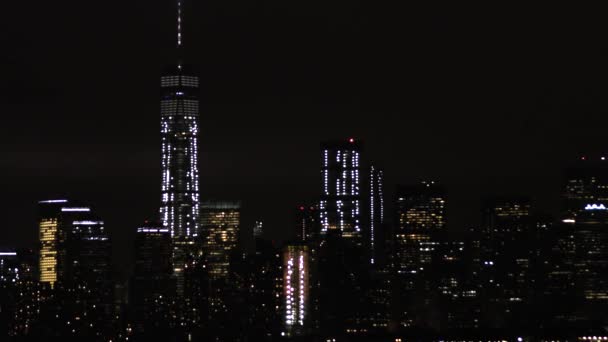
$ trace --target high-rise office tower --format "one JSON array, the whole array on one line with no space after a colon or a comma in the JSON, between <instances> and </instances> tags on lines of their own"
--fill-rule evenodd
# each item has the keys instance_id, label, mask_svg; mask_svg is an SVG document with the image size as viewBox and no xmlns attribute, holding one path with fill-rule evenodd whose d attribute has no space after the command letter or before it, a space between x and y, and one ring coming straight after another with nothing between
<instances>
[{"instance_id":1,"label":"high-rise office tower","mask_svg":"<svg viewBox=\"0 0 608 342\"><path fill-rule=\"evenodd\" d=\"M48 200L39 202L39 241L40 245L39 262L39 281L44 284L48 284L52 289L57 281L58 263L58 246L60 237L59 232L59 217L61 213L61 208L66 205L68 201L64 199Z\"/></svg>"},{"instance_id":2,"label":"high-rise office tower","mask_svg":"<svg viewBox=\"0 0 608 342\"><path fill-rule=\"evenodd\" d=\"M204 260L206 267L206 275L209 279L207 291L208 308L210 321L219 325L215 328L221 330L226 328L225 324L232 303L234 303L234 288L235 282L231 280L232 261L236 253L240 223L240 212L241 204L237 201L206 201L201 204L201 232L203 239Z\"/></svg>"},{"instance_id":3,"label":"high-rise office tower","mask_svg":"<svg viewBox=\"0 0 608 342\"><path fill-rule=\"evenodd\" d=\"M16 304L15 299L17 295L19 278L19 265L17 257L17 252L10 250L0 249L0 336L8 336L11 323L15 314Z\"/></svg>"},{"instance_id":4,"label":"high-rise office tower","mask_svg":"<svg viewBox=\"0 0 608 342\"><path fill-rule=\"evenodd\" d=\"M422 320L422 316L413 313L416 306L426 306L427 296L417 296L416 294L429 292L430 284L427 276L437 244L435 236L445 230L446 222L445 209L446 193L443 187L436 184L432 181L425 181L420 184L412 186L398 186L395 195L395 226L392 262L397 273L397 280L399 288L397 321L401 327L407 327L418 324L418 320Z\"/></svg>"},{"instance_id":5,"label":"high-rise office tower","mask_svg":"<svg viewBox=\"0 0 608 342\"><path fill-rule=\"evenodd\" d=\"M174 241L173 246L173 259L174 275L177 280L177 294L183 294L184 284L183 274L193 238L199 234L199 204L198 139L199 129L198 125L199 107L199 79L187 67L184 63L183 37L182 32L183 24L183 0L176 0L176 38L175 47L177 58L161 77L161 176L161 196L160 219L163 227L168 229Z\"/></svg>"},{"instance_id":6,"label":"high-rise office tower","mask_svg":"<svg viewBox=\"0 0 608 342\"><path fill-rule=\"evenodd\" d=\"M361 168L360 164L361 144L352 138L346 141L328 142L321 145L321 197L319 209L320 216L321 234L325 234L330 230L338 230L344 238L361 237L362 230L361 199Z\"/></svg>"},{"instance_id":7,"label":"high-rise office tower","mask_svg":"<svg viewBox=\"0 0 608 342\"><path fill-rule=\"evenodd\" d=\"M310 321L309 312L310 301L309 294L309 275L310 271L309 264L309 250L308 246L301 244L290 244L285 247L283 254L283 295L284 301L283 305L284 311L284 323L287 336L297 336L305 333Z\"/></svg>"},{"instance_id":8,"label":"high-rise office tower","mask_svg":"<svg viewBox=\"0 0 608 342\"><path fill-rule=\"evenodd\" d=\"M574 239L575 251L574 256L574 260L577 288L582 289L582 294L586 302L596 304L601 310L608 302L608 209L588 209L585 213L581 213L577 216L577 220L571 233ZM597 315L593 318L599 317L596 312L591 312L590 315Z\"/></svg>"},{"instance_id":9,"label":"high-rise office tower","mask_svg":"<svg viewBox=\"0 0 608 342\"><path fill-rule=\"evenodd\" d=\"M227 278L230 264L230 254L237 246L240 223L240 202L236 201L206 201L201 204L201 226L204 237L204 247L209 275L212 279L223 278Z\"/></svg>"},{"instance_id":10,"label":"high-rise office tower","mask_svg":"<svg viewBox=\"0 0 608 342\"><path fill-rule=\"evenodd\" d=\"M12 250L0 250L0 286L9 283L15 283L19 278L19 265L17 256L17 252Z\"/></svg>"},{"instance_id":11,"label":"high-rise office tower","mask_svg":"<svg viewBox=\"0 0 608 342\"><path fill-rule=\"evenodd\" d=\"M523 318L529 310L525 307L531 300L531 293L534 283L533 268L538 242L535 238L535 228L531 212L530 199L525 197L498 197L485 200L483 208L481 250L481 280L485 295L484 300L491 304L485 316L486 324L492 326L505 319L512 321L518 317Z\"/></svg>"},{"instance_id":12,"label":"high-rise office tower","mask_svg":"<svg viewBox=\"0 0 608 342\"><path fill-rule=\"evenodd\" d=\"M168 326L170 319L170 312L169 307L173 292L172 289L173 285L171 280L172 268L171 258L172 254L172 241L168 227L164 228L159 224L146 224L137 229L135 241L135 265L134 272L130 287L130 303L134 310L136 332L148 332Z\"/></svg>"},{"instance_id":13,"label":"high-rise office tower","mask_svg":"<svg viewBox=\"0 0 608 342\"><path fill-rule=\"evenodd\" d=\"M67 329L77 330L74 334L82 336L109 331L112 325L113 284L111 280L111 245L104 221L89 213L83 213L74 217L70 215L60 223L60 227L66 231L63 252L65 261L59 282L64 292L66 307L61 308L62 312L67 312L81 319L70 324Z\"/></svg>"},{"instance_id":14,"label":"high-rise office tower","mask_svg":"<svg viewBox=\"0 0 608 342\"><path fill-rule=\"evenodd\" d=\"M301 205L296 208L295 215L295 226L296 240L304 242L311 242L314 238L318 236L318 231L319 227L318 222L318 211L315 206Z\"/></svg>"},{"instance_id":15,"label":"high-rise office tower","mask_svg":"<svg viewBox=\"0 0 608 342\"><path fill-rule=\"evenodd\" d=\"M66 280L76 284L85 284L89 287L97 288L97 295L100 295L101 285L109 279L110 261L111 252L110 247L110 240L103 221L94 216L86 216L88 217L69 221L65 223L70 229L66 236L65 243L66 255L67 259L65 272Z\"/></svg>"},{"instance_id":16,"label":"high-rise office tower","mask_svg":"<svg viewBox=\"0 0 608 342\"><path fill-rule=\"evenodd\" d=\"M110 281L110 268L111 248L109 238L104 226L104 222L94 215L90 207L73 205L66 200L48 200L39 202L40 217L39 221L40 233L39 281L46 286L42 290L51 289L51 291L42 291L44 299L41 311L41 321L56 326L52 333L60 335L69 331L75 336L81 336L99 332L109 328L111 324L112 285ZM77 323L67 317L78 317Z\"/></svg>"},{"instance_id":17,"label":"high-rise office tower","mask_svg":"<svg viewBox=\"0 0 608 342\"><path fill-rule=\"evenodd\" d=\"M71 230L72 221L91 211L90 207L69 206L68 200L62 199L55 200L47 200L39 202L39 241L40 245L39 264L39 281L44 284L48 284L52 289L65 270L66 263L65 256L65 242L67 235Z\"/></svg>"},{"instance_id":18,"label":"high-rise office tower","mask_svg":"<svg viewBox=\"0 0 608 342\"><path fill-rule=\"evenodd\" d=\"M429 232L440 231L444 229L446 224L445 207L445 200L446 194L444 188L438 185L433 181L423 181L421 184L413 186L401 186L397 188L396 198L397 222L397 231L420 232Z\"/></svg>"},{"instance_id":19,"label":"high-rise office tower","mask_svg":"<svg viewBox=\"0 0 608 342\"><path fill-rule=\"evenodd\" d=\"M584 213L587 207L600 206L608 207L608 160L604 157L581 157L580 159L568 167L565 172L565 180L563 196L564 214L566 219L575 219L578 214Z\"/></svg>"},{"instance_id":20,"label":"high-rise office tower","mask_svg":"<svg viewBox=\"0 0 608 342\"><path fill-rule=\"evenodd\" d=\"M431 262L432 243L431 234L443 231L446 225L445 212L446 193L444 189L431 181L424 181L420 185L410 186L401 186L397 188L395 207L395 234L394 239L395 249L394 262L398 273L409 274L416 274L423 267Z\"/></svg>"},{"instance_id":21,"label":"high-rise office tower","mask_svg":"<svg viewBox=\"0 0 608 342\"><path fill-rule=\"evenodd\" d=\"M187 73L182 65L178 65L175 69L170 71L161 78L162 97L161 102L161 125L162 159L161 207L160 212L163 227L170 229L172 237L187 237L196 236L199 232L199 198L198 163L198 78Z\"/></svg>"},{"instance_id":22,"label":"high-rise office tower","mask_svg":"<svg viewBox=\"0 0 608 342\"><path fill-rule=\"evenodd\" d=\"M378 259L378 249L382 244L383 234L379 231L383 229L384 219L384 179L383 171L374 166L371 166L369 177L369 231L370 261L373 265Z\"/></svg>"}]
</instances>

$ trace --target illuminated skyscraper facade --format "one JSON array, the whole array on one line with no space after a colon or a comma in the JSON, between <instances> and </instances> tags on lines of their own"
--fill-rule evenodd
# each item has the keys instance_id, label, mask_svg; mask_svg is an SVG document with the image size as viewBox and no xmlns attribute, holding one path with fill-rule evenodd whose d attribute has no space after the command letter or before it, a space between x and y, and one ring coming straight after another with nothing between
<instances>
[{"instance_id":1,"label":"illuminated skyscraper facade","mask_svg":"<svg viewBox=\"0 0 608 342\"><path fill-rule=\"evenodd\" d=\"M288 336L294 336L305 333L308 327L309 317L309 307L310 303L309 294L309 249L307 245L291 244L286 246L283 255L283 268L284 324Z\"/></svg>"},{"instance_id":2,"label":"illuminated skyscraper facade","mask_svg":"<svg viewBox=\"0 0 608 342\"><path fill-rule=\"evenodd\" d=\"M39 239L41 244L39 270L40 274L39 278L41 283L49 283L52 288L57 280L57 235L58 223L57 219L51 218L43 218L39 224Z\"/></svg>"},{"instance_id":3,"label":"illuminated skyscraper facade","mask_svg":"<svg viewBox=\"0 0 608 342\"><path fill-rule=\"evenodd\" d=\"M395 248L394 263L398 273L407 274L415 274L431 262L431 254L433 247L432 234L443 231L446 225L445 214L445 207L446 197L445 190L431 181L427 181L415 186L399 186L396 193L395 212L396 229L394 238Z\"/></svg>"},{"instance_id":4,"label":"illuminated skyscraper facade","mask_svg":"<svg viewBox=\"0 0 608 342\"><path fill-rule=\"evenodd\" d=\"M168 228L172 237L189 237L198 235L199 216L198 149L199 79L186 69L182 60L182 35L183 19L182 0L177 0L177 31L176 49L178 57L175 64L167 69L161 79L161 168L162 172L161 191L161 204L160 214L163 227Z\"/></svg>"},{"instance_id":5,"label":"illuminated skyscraper facade","mask_svg":"<svg viewBox=\"0 0 608 342\"><path fill-rule=\"evenodd\" d=\"M361 194L361 184L360 180L361 172L360 160L361 150L360 144L353 139L342 142L330 142L322 144L321 151L321 197L319 209L320 216L321 234L325 234L330 230L340 231L343 237L361 237L362 227L361 205L362 201Z\"/></svg>"},{"instance_id":6,"label":"illuminated skyscraper facade","mask_svg":"<svg viewBox=\"0 0 608 342\"><path fill-rule=\"evenodd\" d=\"M446 193L444 188L431 181L425 181L417 185L411 186L398 186L395 195L395 218L394 247L392 262L397 274L397 282L400 289L398 294L399 310L396 317L399 325L404 328L414 325L420 317L412 315L414 304L417 300L426 300L415 294L429 292L429 282L427 276L438 242L435 236L445 230L446 222L445 213Z\"/></svg>"},{"instance_id":7,"label":"illuminated skyscraper facade","mask_svg":"<svg viewBox=\"0 0 608 342\"><path fill-rule=\"evenodd\" d=\"M240 225L240 202L222 201L215 202L210 201L201 203L201 222L202 232L204 236L204 248L209 277L213 279L225 278L228 276L230 264L230 255L236 246L238 241L238 233Z\"/></svg>"},{"instance_id":8,"label":"illuminated skyscraper facade","mask_svg":"<svg viewBox=\"0 0 608 342\"><path fill-rule=\"evenodd\" d=\"M176 44L175 49L177 57L174 64L168 68L161 77L161 99L160 103L161 119L161 197L160 218L163 228L168 229L173 240L173 259L174 275L177 281L176 291L179 296L183 295L184 287L184 269L192 251L193 240L200 232L199 205L198 139L199 129L198 125L199 107L199 78L192 73L183 63L183 0L176 0Z\"/></svg>"},{"instance_id":9,"label":"illuminated skyscraper facade","mask_svg":"<svg viewBox=\"0 0 608 342\"><path fill-rule=\"evenodd\" d=\"M191 237L199 234L199 191L198 168L198 78L186 72L181 64L176 66L161 78L161 139L162 159L161 206L160 213L163 226L169 229L172 237Z\"/></svg>"},{"instance_id":10,"label":"illuminated skyscraper facade","mask_svg":"<svg viewBox=\"0 0 608 342\"><path fill-rule=\"evenodd\" d=\"M237 246L240 223L240 201L206 201L201 204L201 230L203 238L204 261L206 265L206 272L209 279L208 308L210 321L221 320L228 311L232 295L233 282L230 281L231 259Z\"/></svg>"},{"instance_id":11,"label":"illuminated skyscraper facade","mask_svg":"<svg viewBox=\"0 0 608 342\"><path fill-rule=\"evenodd\" d=\"M398 187L397 192L396 206L397 214L397 230L401 232L434 232L444 230L446 224L445 209L445 200L446 194L444 189L433 181L424 181L420 184L415 186L404 186Z\"/></svg>"},{"instance_id":12,"label":"illuminated skyscraper facade","mask_svg":"<svg viewBox=\"0 0 608 342\"><path fill-rule=\"evenodd\" d=\"M47 200L39 202L39 240L40 248L38 269L39 271L39 281L44 284L48 284L50 287L54 287L58 277L58 252L60 236L59 227L59 219L61 212L61 208L66 205L68 201L63 199L56 200Z\"/></svg>"},{"instance_id":13,"label":"illuminated skyscraper facade","mask_svg":"<svg viewBox=\"0 0 608 342\"><path fill-rule=\"evenodd\" d=\"M384 187L383 185L384 179L383 171L374 166L371 166L369 177L369 231L370 261L373 265L378 259L377 254L379 245L383 245L379 241L384 237L379 231L382 227L384 223Z\"/></svg>"}]
</instances>

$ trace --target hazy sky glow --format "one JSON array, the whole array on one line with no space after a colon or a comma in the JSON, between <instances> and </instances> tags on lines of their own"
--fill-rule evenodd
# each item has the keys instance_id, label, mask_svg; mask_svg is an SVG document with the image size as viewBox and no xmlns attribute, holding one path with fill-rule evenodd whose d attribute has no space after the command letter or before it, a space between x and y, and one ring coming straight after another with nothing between
<instances>
[{"instance_id":1,"label":"hazy sky glow","mask_svg":"<svg viewBox=\"0 0 608 342\"><path fill-rule=\"evenodd\" d=\"M448 185L451 226L476 224L479 196L489 192L548 194L537 199L547 211L557 205L548 198L559 193L562 162L582 153L599 153L604 150L607 124L605 45L605 21L572 9L429 7L418 6L391 8L379 3L359 1L236 1L199 1L187 7L184 42L202 81L200 152L201 198L244 199L244 223L251 226L253 218L262 217L275 239L291 235L292 209L303 200L313 200L319 189L319 141L353 136L366 142L364 156L385 167L389 195L395 183L412 183L424 178L434 178ZM0 178L2 193L0 245L30 245L37 239L34 218L36 201L54 196L77 198L91 203L104 218L119 248L126 246L139 223L157 213L160 198L159 77L162 66L172 58L172 1L152 2L138 0L70 3L36 1L7 3L1 19L0 90Z\"/></svg>"}]
</instances>

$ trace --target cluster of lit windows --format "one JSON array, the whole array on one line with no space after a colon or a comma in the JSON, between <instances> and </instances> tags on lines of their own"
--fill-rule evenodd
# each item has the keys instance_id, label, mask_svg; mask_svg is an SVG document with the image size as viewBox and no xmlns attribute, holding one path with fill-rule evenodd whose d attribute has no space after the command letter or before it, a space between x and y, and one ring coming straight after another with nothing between
<instances>
[{"instance_id":1,"label":"cluster of lit windows","mask_svg":"<svg viewBox=\"0 0 608 342\"><path fill-rule=\"evenodd\" d=\"M309 275L308 262L308 247L303 245L291 245L286 247L284 254L283 283L285 306L285 325L290 335L295 331L304 327L306 319L308 307L308 289L309 285L308 280Z\"/></svg>"},{"instance_id":2,"label":"cluster of lit windows","mask_svg":"<svg viewBox=\"0 0 608 342\"><path fill-rule=\"evenodd\" d=\"M402 231L417 230L431 230L435 231L442 230L445 226L445 197L443 189L436 186L434 181L423 181L420 185L407 187L400 189L398 193L397 208L398 230Z\"/></svg>"},{"instance_id":3,"label":"cluster of lit windows","mask_svg":"<svg viewBox=\"0 0 608 342\"><path fill-rule=\"evenodd\" d=\"M445 226L445 201L439 197L431 198L425 203L419 203L405 210L399 212L399 224L402 229L428 229L439 230Z\"/></svg>"},{"instance_id":4,"label":"cluster of lit windows","mask_svg":"<svg viewBox=\"0 0 608 342\"><path fill-rule=\"evenodd\" d=\"M169 229L172 237L190 237L197 236L199 232L199 213L198 146L198 124L197 120L199 108L197 99L183 96L186 92L184 87L198 88L198 77L179 75L165 76L161 78L161 87L171 89L161 100L161 200L160 215L163 227Z\"/></svg>"},{"instance_id":5,"label":"cluster of lit windows","mask_svg":"<svg viewBox=\"0 0 608 342\"><path fill-rule=\"evenodd\" d=\"M384 210L383 187L383 172L372 166L370 174L370 220L369 224L370 230L370 241L371 263L374 264L375 260L375 237L376 225L381 225L384 221Z\"/></svg>"},{"instance_id":6,"label":"cluster of lit windows","mask_svg":"<svg viewBox=\"0 0 608 342\"><path fill-rule=\"evenodd\" d=\"M507 217L515 219L528 216L530 211L530 205L526 204L513 203L509 205L499 206L495 207L495 212L496 216L501 217Z\"/></svg>"},{"instance_id":7,"label":"cluster of lit windows","mask_svg":"<svg viewBox=\"0 0 608 342\"><path fill-rule=\"evenodd\" d=\"M2 288L3 283L7 283L11 284L19 281L19 268L14 266L17 266L16 260L17 252L0 252L0 288Z\"/></svg>"},{"instance_id":8,"label":"cluster of lit windows","mask_svg":"<svg viewBox=\"0 0 608 342\"><path fill-rule=\"evenodd\" d=\"M397 264L397 273L417 273L423 270L421 266L429 264L432 260L432 253L435 249L436 242L433 242L428 234L402 234L400 233L395 236Z\"/></svg>"},{"instance_id":9,"label":"cluster of lit windows","mask_svg":"<svg viewBox=\"0 0 608 342\"><path fill-rule=\"evenodd\" d=\"M39 224L39 240L41 244L40 257L39 262L40 282L50 283L52 287L57 280L57 239L58 223L57 219L42 219Z\"/></svg>"},{"instance_id":10,"label":"cluster of lit windows","mask_svg":"<svg viewBox=\"0 0 608 342\"><path fill-rule=\"evenodd\" d=\"M323 149L322 154L322 168L321 172L322 180L322 198L319 206L322 232L334 229L340 230L345 237L349 237L358 236L361 230L360 213L360 155L355 145L339 146Z\"/></svg>"},{"instance_id":11,"label":"cluster of lit windows","mask_svg":"<svg viewBox=\"0 0 608 342\"><path fill-rule=\"evenodd\" d=\"M204 203L201 216L201 224L202 232L205 237L205 247L208 271L211 278L216 279L227 277L230 265L230 254L237 244L239 227L240 227L240 204L237 202L233 203L227 202L221 202L217 203Z\"/></svg>"},{"instance_id":12,"label":"cluster of lit windows","mask_svg":"<svg viewBox=\"0 0 608 342\"><path fill-rule=\"evenodd\" d=\"M199 80L198 77L181 75L170 75L161 77L161 88L172 88L182 86L187 87L198 88L199 84Z\"/></svg>"}]
</instances>

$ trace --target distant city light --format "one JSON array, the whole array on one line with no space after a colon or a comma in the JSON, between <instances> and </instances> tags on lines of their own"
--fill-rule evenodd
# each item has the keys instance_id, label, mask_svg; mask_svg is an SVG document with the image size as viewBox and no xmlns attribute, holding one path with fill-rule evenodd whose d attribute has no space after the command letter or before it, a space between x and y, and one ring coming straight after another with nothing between
<instances>
[{"instance_id":1,"label":"distant city light","mask_svg":"<svg viewBox=\"0 0 608 342\"><path fill-rule=\"evenodd\" d=\"M139 233L168 233L170 229L166 228L138 228L137 231Z\"/></svg>"},{"instance_id":2,"label":"distant city light","mask_svg":"<svg viewBox=\"0 0 608 342\"><path fill-rule=\"evenodd\" d=\"M585 208L585 210L607 210L607 209L604 204L587 204Z\"/></svg>"},{"instance_id":3,"label":"distant city light","mask_svg":"<svg viewBox=\"0 0 608 342\"><path fill-rule=\"evenodd\" d=\"M84 221L73 221L73 225L102 225L105 223L102 221L94 221L86 220Z\"/></svg>"},{"instance_id":4,"label":"distant city light","mask_svg":"<svg viewBox=\"0 0 608 342\"><path fill-rule=\"evenodd\" d=\"M61 211L64 212L90 212L90 208L86 207L67 207L65 208L61 208Z\"/></svg>"},{"instance_id":5,"label":"distant city light","mask_svg":"<svg viewBox=\"0 0 608 342\"><path fill-rule=\"evenodd\" d=\"M0 252L0 256L15 256L18 254L15 252Z\"/></svg>"},{"instance_id":6,"label":"distant city light","mask_svg":"<svg viewBox=\"0 0 608 342\"><path fill-rule=\"evenodd\" d=\"M40 201L37 203L44 204L61 203L67 203L68 201L69 200L62 199L59 199L55 200L48 200Z\"/></svg>"}]
</instances>

